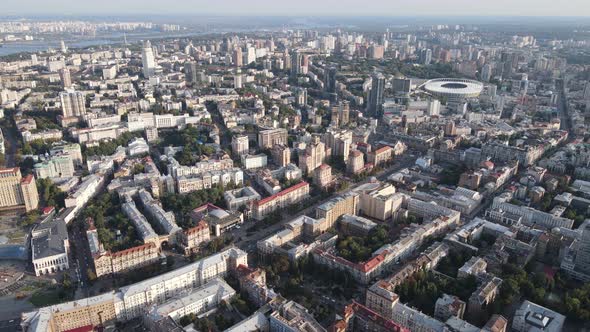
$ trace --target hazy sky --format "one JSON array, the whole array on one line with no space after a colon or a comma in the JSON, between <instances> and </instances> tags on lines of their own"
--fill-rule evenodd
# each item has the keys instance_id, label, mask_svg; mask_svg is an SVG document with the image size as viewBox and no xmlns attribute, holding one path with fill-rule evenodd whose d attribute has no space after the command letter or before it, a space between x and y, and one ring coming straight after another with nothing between
<instances>
[{"instance_id":1,"label":"hazy sky","mask_svg":"<svg viewBox=\"0 0 590 332\"><path fill-rule=\"evenodd\" d=\"M0 15L21 15L56 14L61 15L138 14L191 14L266 15L370 15L393 16L434 15L453 15L460 16L467 15L490 16L590 16L590 0L2 0Z\"/></svg>"}]
</instances>

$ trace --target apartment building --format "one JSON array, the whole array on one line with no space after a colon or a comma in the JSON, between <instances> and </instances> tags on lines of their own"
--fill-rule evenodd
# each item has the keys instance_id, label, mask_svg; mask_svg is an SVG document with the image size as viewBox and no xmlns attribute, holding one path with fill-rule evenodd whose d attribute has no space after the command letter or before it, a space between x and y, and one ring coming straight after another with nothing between
<instances>
[{"instance_id":1,"label":"apartment building","mask_svg":"<svg viewBox=\"0 0 590 332\"><path fill-rule=\"evenodd\" d=\"M288 145L288 133L286 129L282 128L277 129L263 130L258 133L258 144L261 149L268 149L272 148L275 144Z\"/></svg>"},{"instance_id":2,"label":"apartment building","mask_svg":"<svg viewBox=\"0 0 590 332\"><path fill-rule=\"evenodd\" d=\"M236 270L238 266L243 265L247 266L247 253L237 248L230 248L221 252L167 273L127 286L123 287L118 290L95 296L38 309L21 315L23 330L33 332L60 332L88 326L96 327L106 323L123 322L147 314L152 305L162 304L183 292L186 292L205 284L218 277L223 277L228 273Z\"/></svg>"},{"instance_id":3,"label":"apartment building","mask_svg":"<svg viewBox=\"0 0 590 332\"><path fill-rule=\"evenodd\" d=\"M225 302L228 303L237 292L221 278L215 278L205 284L189 291L185 293L181 293L162 304L152 306L144 317L143 322L150 331L164 331L169 330L169 320L177 323L183 317L190 314L199 315L214 309Z\"/></svg>"},{"instance_id":4,"label":"apartment building","mask_svg":"<svg viewBox=\"0 0 590 332\"><path fill-rule=\"evenodd\" d=\"M202 244L209 242L210 238L210 231L209 226L205 220L200 220L195 226L188 229L179 234L178 245L184 250L184 254L188 255L198 250Z\"/></svg>"},{"instance_id":5,"label":"apartment building","mask_svg":"<svg viewBox=\"0 0 590 332\"><path fill-rule=\"evenodd\" d=\"M269 197L254 202L252 213L254 219L261 220L273 212L287 207L300 202L309 196L309 183L303 181Z\"/></svg>"},{"instance_id":6,"label":"apartment building","mask_svg":"<svg viewBox=\"0 0 590 332\"><path fill-rule=\"evenodd\" d=\"M343 215L348 214L353 215L357 215L359 211L359 194L355 192L347 192L324 203L318 206L315 211L316 219L325 219L327 224L327 228L333 227L338 219Z\"/></svg>"}]
</instances>

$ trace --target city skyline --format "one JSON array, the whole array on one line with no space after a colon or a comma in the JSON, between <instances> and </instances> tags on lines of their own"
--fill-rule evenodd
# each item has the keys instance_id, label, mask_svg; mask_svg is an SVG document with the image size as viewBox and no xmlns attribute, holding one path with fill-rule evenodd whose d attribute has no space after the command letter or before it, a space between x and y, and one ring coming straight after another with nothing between
<instances>
[{"instance_id":1,"label":"city skyline","mask_svg":"<svg viewBox=\"0 0 590 332\"><path fill-rule=\"evenodd\" d=\"M112 0L107 0L99 2L81 1L74 3L64 0L52 1L50 5L41 0L26 0L18 3L9 3L4 5L3 12L7 15L92 15L119 14L198 15L265 16L269 15L294 16L316 16L320 15L343 16L347 15L366 16L474 16L482 17L491 16L540 16L585 17L590 16L590 4L583 0L573 0L562 3L546 0L522 0L518 1L502 0L480 3L475 7L471 1L463 0L451 0L443 2L432 0L421 0L408 3L400 0L388 1L371 1L370 5L353 0L315 2L308 0L296 2L263 0L246 3L234 0L225 0L207 4L206 8L197 1L170 0L165 3L150 0L146 1L130 0L123 3Z\"/></svg>"}]
</instances>

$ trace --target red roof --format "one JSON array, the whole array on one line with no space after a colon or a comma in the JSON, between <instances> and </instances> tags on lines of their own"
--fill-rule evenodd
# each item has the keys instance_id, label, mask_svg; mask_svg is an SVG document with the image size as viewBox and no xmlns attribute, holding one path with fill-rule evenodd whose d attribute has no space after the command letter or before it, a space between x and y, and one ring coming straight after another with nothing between
<instances>
[{"instance_id":1,"label":"red roof","mask_svg":"<svg viewBox=\"0 0 590 332\"><path fill-rule=\"evenodd\" d=\"M94 326L92 325L85 325L87 326L80 327L65 331L66 332L87 332L94 331Z\"/></svg>"},{"instance_id":2,"label":"red roof","mask_svg":"<svg viewBox=\"0 0 590 332\"><path fill-rule=\"evenodd\" d=\"M374 151L375 156L376 155L387 151L388 150L392 150L392 148L388 146L383 146L385 147L382 147Z\"/></svg>"},{"instance_id":3,"label":"red roof","mask_svg":"<svg viewBox=\"0 0 590 332\"><path fill-rule=\"evenodd\" d=\"M143 251L146 249L151 248L155 248L156 245L152 242L150 242L143 245L138 246L127 249L110 254L114 257L122 256L133 253L134 252Z\"/></svg>"},{"instance_id":4,"label":"red roof","mask_svg":"<svg viewBox=\"0 0 590 332\"><path fill-rule=\"evenodd\" d=\"M33 175L32 174L28 174L28 175L23 178L22 177L21 183L28 184L30 184L34 179Z\"/></svg>"},{"instance_id":5,"label":"red roof","mask_svg":"<svg viewBox=\"0 0 590 332\"><path fill-rule=\"evenodd\" d=\"M258 201L255 203L259 206L267 203L272 201L277 198L283 196L301 188L310 185L305 181L303 181L286 189L276 194L263 199Z\"/></svg>"},{"instance_id":6,"label":"red roof","mask_svg":"<svg viewBox=\"0 0 590 332\"><path fill-rule=\"evenodd\" d=\"M0 169L0 173L15 173L20 170L18 169L20 168L15 167L13 168L4 168Z\"/></svg>"},{"instance_id":7,"label":"red roof","mask_svg":"<svg viewBox=\"0 0 590 332\"><path fill-rule=\"evenodd\" d=\"M48 207L44 207L41 211L43 215L45 215L49 214L55 210L56 209L52 206L46 206Z\"/></svg>"}]
</instances>

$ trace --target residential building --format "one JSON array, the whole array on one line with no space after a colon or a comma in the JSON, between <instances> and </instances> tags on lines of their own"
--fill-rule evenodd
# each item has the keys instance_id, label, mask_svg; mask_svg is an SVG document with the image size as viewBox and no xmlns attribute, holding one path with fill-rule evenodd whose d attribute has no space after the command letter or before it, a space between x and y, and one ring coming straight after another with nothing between
<instances>
[{"instance_id":1,"label":"residential building","mask_svg":"<svg viewBox=\"0 0 590 332\"><path fill-rule=\"evenodd\" d=\"M269 149L273 147L273 146L277 144L288 145L287 135L288 136L287 130L282 128L278 128L280 129L275 129L263 130L258 133L258 144L261 149Z\"/></svg>"},{"instance_id":2,"label":"residential building","mask_svg":"<svg viewBox=\"0 0 590 332\"><path fill-rule=\"evenodd\" d=\"M196 225L186 230L179 234L178 244L184 251L185 255L188 255L200 249L201 246L206 243L210 241L210 231L209 226L205 220L202 220L198 222L197 221Z\"/></svg>"},{"instance_id":3,"label":"residential building","mask_svg":"<svg viewBox=\"0 0 590 332\"><path fill-rule=\"evenodd\" d=\"M273 161L274 164L280 167L284 167L291 163L291 159L291 152L289 148L285 145L277 144L272 147L271 152L272 157Z\"/></svg>"},{"instance_id":4,"label":"residential building","mask_svg":"<svg viewBox=\"0 0 590 332\"><path fill-rule=\"evenodd\" d=\"M238 135L240 136L233 136L231 141L232 153L237 156L240 156L248 154L249 150L249 140L248 136L242 135Z\"/></svg>"},{"instance_id":5,"label":"residential building","mask_svg":"<svg viewBox=\"0 0 590 332\"><path fill-rule=\"evenodd\" d=\"M310 142L306 144L305 149L299 152L299 166L304 174L313 174L314 170L325 162L326 156L326 147L324 143L320 141L320 136L313 136Z\"/></svg>"},{"instance_id":6,"label":"residential building","mask_svg":"<svg viewBox=\"0 0 590 332\"><path fill-rule=\"evenodd\" d=\"M150 308L143 321L147 328L152 331L167 331L167 320L171 320L178 323L181 318L190 314L200 315L214 309L223 303L229 303L236 293L234 289L229 286L222 278L215 278L203 285L189 291L185 293L181 293L164 303L155 305Z\"/></svg>"},{"instance_id":7,"label":"residential building","mask_svg":"<svg viewBox=\"0 0 590 332\"><path fill-rule=\"evenodd\" d=\"M266 167L268 162L268 157L266 154L262 153L261 154L255 155L242 155L241 158L242 165L246 170L259 168Z\"/></svg>"},{"instance_id":8,"label":"residential building","mask_svg":"<svg viewBox=\"0 0 590 332\"><path fill-rule=\"evenodd\" d=\"M465 312L466 307L466 303L460 299L456 296L446 294L442 294L444 295L438 299L435 304L435 308L434 317L442 321L446 321L448 319L452 317L457 317L458 319L462 319Z\"/></svg>"},{"instance_id":9,"label":"residential building","mask_svg":"<svg viewBox=\"0 0 590 332\"><path fill-rule=\"evenodd\" d=\"M256 201L261 199L260 194L251 187L245 187L233 190L228 190L224 192L224 198L226 205L230 211L237 211L245 207L249 207Z\"/></svg>"},{"instance_id":10,"label":"residential building","mask_svg":"<svg viewBox=\"0 0 590 332\"><path fill-rule=\"evenodd\" d=\"M361 152L357 150L353 150L350 154L348 160L347 167L347 171L349 174L356 175L361 173L365 168L364 156Z\"/></svg>"},{"instance_id":11,"label":"residential building","mask_svg":"<svg viewBox=\"0 0 590 332\"><path fill-rule=\"evenodd\" d=\"M332 182L332 169L329 165L325 164L323 164L314 170L313 183L321 188L325 188L329 186Z\"/></svg>"},{"instance_id":12,"label":"residential building","mask_svg":"<svg viewBox=\"0 0 590 332\"><path fill-rule=\"evenodd\" d=\"M309 196L309 185L307 182L303 181L269 197L254 202L252 212L253 219L261 220L270 214L280 209L283 209L293 204L299 203Z\"/></svg>"},{"instance_id":13,"label":"residential building","mask_svg":"<svg viewBox=\"0 0 590 332\"><path fill-rule=\"evenodd\" d=\"M293 301L288 301L270 314L270 331L295 331L318 332L326 332L326 329L322 327L308 311L305 307Z\"/></svg>"},{"instance_id":14,"label":"residential building","mask_svg":"<svg viewBox=\"0 0 590 332\"><path fill-rule=\"evenodd\" d=\"M347 192L328 201L316 207L315 213L316 215L316 219L325 219L328 225L327 228L332 228L340 217L346 214L353 215L357 215L359 211L359 194L355 192Z\"/></svg>"},{"instance_id":15,"label":"residential building","mask_svg":"<svg viewBox=\"0 0 590 332\"><path fill-rule=\"evenodd\" d=\"M68 331L73 329L91 326L95 327L110 323L124 322L137 317L146 315L152 306L162 304L184 292L190 291L219 277L223 277L241 265L247 266L247 253L237 248L230 248L180 268L152 278L107 293L38 309L34 311L23 313L21 326L24 331L39 332L48 332Z\"/></svg>"},{"instance_id":16,"label":"residential building","mask_svg":"<svg viewBox=\"0 0 590 332\"><path fill-rule=\"evenodd\" d=\"M215 236L220 236L228 230L238 226L243 223L243 215L238 212L231 212L218 207L210 203L209 203L193 210L191 214L191 218L196 221L203 220L208 226L211 234Z\"/></svg>"},{"instance_id":17,"label":"residential building","mask_svg":"<svg viewBox=\"0 0 590 332\"><path fill-rule=\"evenodd\" d=\"M86 101L84 96L81 92L73 91L60 92L60 99L62 110L62 114L63 118L81 117L86 114Z\"/></svg>"}]
</instances>

